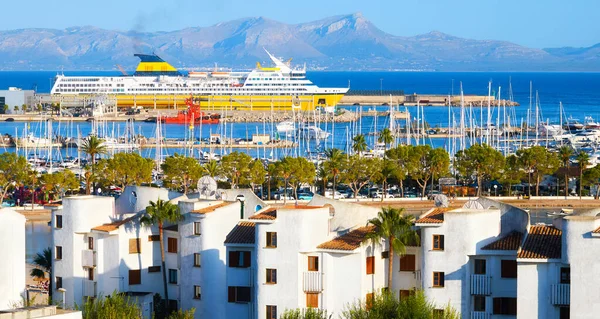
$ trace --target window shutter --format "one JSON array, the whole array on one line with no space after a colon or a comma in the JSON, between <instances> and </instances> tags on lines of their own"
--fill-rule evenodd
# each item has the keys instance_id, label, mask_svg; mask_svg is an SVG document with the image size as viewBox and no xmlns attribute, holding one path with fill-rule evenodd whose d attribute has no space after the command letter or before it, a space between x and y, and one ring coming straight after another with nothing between
<instances>
[{"instance_id":1,"label":"window shutter","mask_svg":"<svg viewBox=\"0 0 600 319\"><path fill-rule=\"evenodd\" d=\"M493 313L496 314L502 314L502 299L500 298L494 298L493 301Z\"/></svg>"},{"instance_id":2,"label":"window shutter","mask_svg":"<svg viewBox=\"0 0 600 319\"><path fill-rule=\"evenodd\" d=\"M444 235L441 235L440 238L440 249L443 250L445 249L444 244L445 244Z\"/></svg>"},{"instance_id":3,"label":"window shutter","mask_svg":"<svg viewBox=\"0 0 600 319\"><path fill-rule=\"evenodd\" d=\"M239 267L239 251L230 251L229 254L229 266L232 267Z\"/></svg>"},{"instance_id":4,"label":"window shutter","mask_svg":"<svg viewBox=\"0 0 600 319\"><path fill-rule=\"evenodd\" d=\"M366 258L366 270L367 274L374 274L374 257L372 256Z\"/></svg>"},{"instance_id":5,"label":"window shutter","mask_svg":"<svg viewBox=\"0 0 600 319\"><path fill-rule=\"evenodd\" d=\"M228 289L228 302L235 302L235 295L236 291L235 287L231 286L229 286Z\"/></svg>"},{"instance_id":6,"label":"window shutter","mask_svg":"<svg viewBox=\"0 0 600 319\"><path fill-rule=\"evenodd\" d=\"M247 251L243 252L242 252L244 256L243 261L243 267L245 268L249 268L251 264L251 252Z\"/></svg>"}]
</instances>

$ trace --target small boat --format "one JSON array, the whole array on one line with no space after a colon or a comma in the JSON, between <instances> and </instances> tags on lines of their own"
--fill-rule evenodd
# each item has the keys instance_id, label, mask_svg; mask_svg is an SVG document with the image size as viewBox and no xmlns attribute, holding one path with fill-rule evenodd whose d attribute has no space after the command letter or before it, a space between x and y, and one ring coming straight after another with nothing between
<instances>
[{"instance_id":1,"label":"small boat","mask_svg":"<svg viewBox=\"0 0 600 319\"><path fill-rule=\"evenodd\" d=\"M298 134L301 138L316 139L326 139L331 135L330 133L325 131L318 127L314 126L304 126L299 128L298 129Z\"/></svg>"},{"instance_id":2,"label":"small boat","mask_svg":"<svg viewBox=\"0 0 600 319\"><path fill-rule=\"evenodd\" d=\"M163 123L168 124L188 124L192 125L207 124L218 124L220 119L220 114L207 114L201 111L199 104L194 104L192 97L186 99L187 110L181 111L178 112L177 116L171 117L167 117L165 116L157 118Z\"/></svg>"},{"instance_id":3,"label":"small boat","mask_svg":"<svg viewBox=\"0 0 600 319\"><path fill-rule=\"evenodd\" d=\"M279 134L287 134L295 132L296 129L295 124L293 121L285 121L281 122L276 125L276 129Z\"/></svg>"},{"instance_id":4,"label":"small boat","mask_svg":"<svg viewBox=\"0 0 600 319\"><path fill-rule=\"evenodd\" d=\"M189 72L188 76L192 78L206 78L208 77L208 73L206 72Z\"/></svg>"}]
</instances>

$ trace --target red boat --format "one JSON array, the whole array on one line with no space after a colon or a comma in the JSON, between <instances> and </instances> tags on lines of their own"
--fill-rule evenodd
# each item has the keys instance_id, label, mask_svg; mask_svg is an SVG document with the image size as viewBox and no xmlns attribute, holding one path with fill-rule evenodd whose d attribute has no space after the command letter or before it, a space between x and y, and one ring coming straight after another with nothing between
<instances>
[{"instance_id":1,"label":"red boat","mask_svg":"<svg viewBox=\"0 0 600 319\"><path fill-rule=\"evenodd\" d=\"M192 124L196 125L205 124L218 124L220 119L220 114L207 114L201 111L199 104L194 104L192 97L186 99L187 110L181 111L178 112L177 116L171 117L164 116L159 118L162 123L169 124Z\"/></svg>"}]
</instances>

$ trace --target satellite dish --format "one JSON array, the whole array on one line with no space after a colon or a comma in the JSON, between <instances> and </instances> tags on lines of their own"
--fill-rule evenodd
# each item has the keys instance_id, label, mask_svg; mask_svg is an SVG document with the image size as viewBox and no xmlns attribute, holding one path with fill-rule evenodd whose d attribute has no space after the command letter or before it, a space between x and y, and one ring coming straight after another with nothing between
<instances>
[{"instance_id":1,"label":"satellite dish","mask_svg":"<svg viewBox=\"0 0 600 319\"><path fill-rule=\"evenodd\" d=\"M205 177L200 178L197 184L197 187L201 197L203 197L206 199L215 197L217 189L217 182L212 177L208 176L203 176Z\"/></svg>"}]
</instances>

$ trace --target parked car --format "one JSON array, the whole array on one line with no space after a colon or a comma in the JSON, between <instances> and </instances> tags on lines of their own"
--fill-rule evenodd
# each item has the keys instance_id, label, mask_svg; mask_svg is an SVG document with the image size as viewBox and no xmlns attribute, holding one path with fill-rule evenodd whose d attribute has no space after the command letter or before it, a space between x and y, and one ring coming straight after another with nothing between
<instances>
[{"instance_id":1,"label":"parked car","mask_svg":"<svg viewBox=\"0 0 600 319\"><path fill-rule=\"evenodd\" d=\"M298 200L311 200L313 198L314 194L315 193L309 192L300 192L296 194L298 195L297 196Z\"/></svg>"}]
</instances>

